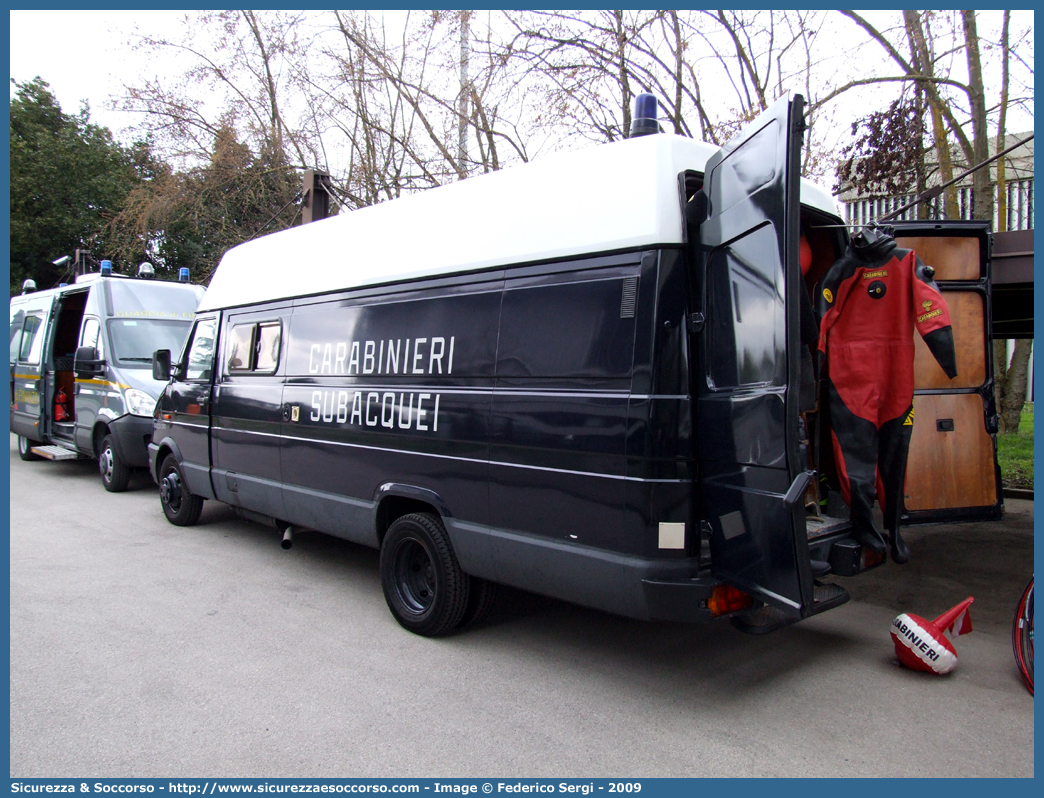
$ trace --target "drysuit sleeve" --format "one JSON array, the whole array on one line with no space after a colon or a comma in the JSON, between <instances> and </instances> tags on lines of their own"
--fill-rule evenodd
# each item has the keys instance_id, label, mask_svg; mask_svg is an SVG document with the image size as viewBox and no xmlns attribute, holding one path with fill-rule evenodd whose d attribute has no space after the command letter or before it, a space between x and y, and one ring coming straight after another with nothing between
<instances>
[{"instance_id":1,"label":"drysuit sleeve","mask_svg":"<svg viewBox=\"0 0 1044 798\"><path fill-rule=\"evenodd\" d=\"M934 280L934 269L924 264L916 254L912 253L914 261L913 292L915 327L924 340L933 356L951 380L957 375L955 350L951 323L947 306Z\"/></svg>"}]
</instances>

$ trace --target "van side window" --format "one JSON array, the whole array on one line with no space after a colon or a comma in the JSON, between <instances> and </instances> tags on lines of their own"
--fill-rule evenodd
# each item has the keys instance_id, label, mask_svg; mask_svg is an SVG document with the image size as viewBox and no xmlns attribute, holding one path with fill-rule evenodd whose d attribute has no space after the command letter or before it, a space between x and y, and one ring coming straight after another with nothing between
<instances>
[{"instance_id":1,"label":"van side window","mask_svg":"<svg viewBox=\"0 0 1044 798\"><path fill-rule=\"evenodd\" d=\"M215 350L217 323L216 317L198 321L194 332L188 355L185 380L209 380L212 372Z\"/></svg>"},{"instance_id":2,"label":"van side window","mask_svg":"<svg viewBox=\"0 0 1044 798\"><path fill-rule=\"evenodd\" d=\"M39 363L42 346L42 338L39 334L42 322L41 318L33 315L26 316L23 326L19 357L21 361L34 364Z\"/></svg>"},{"instance_id":3,"label":"van side window","mask_svg":"<svg viewBox=\"0 0 1044 798\"><path fill-rule=\"evenodd\" d=\"M254 334L256 324L234 325L230 330L226 363L229 372L248 371L253 368Z\"/></svg>"},{"instance_id":4,"label":"van side window","mask_svg":"<svg viewBox=\"0 0 1044 798\"><path fill-rule=\"evenodd\" d=\"M523 377L580 379L629 378L633 358L634 316L621 318L622 299L625 286L622 279L590 279L568 282L561 278L552 284L516 287L510 286L504 291L496 374L501 377Z\"/></svg>"},{"instance_id":5,"label":"van side window","mask_svg":"<svg viewBox=\"0 0 1044 798\"><path fill-rule=\"evenodd\" d=\"M262 323L259 329L256 365L256 372L274 372L278 366L281 337L281 328L279 323Z\"/></svg>"},{"instance_id":6,"label":"van side window","mask_svg":"<svg viewBox=\"0 0 1044 798\"><path fill-rule=\"evenodd\" d=\"M229 340L226 360L227 372L232 373L252 372L257 373L273 373L278 367L281 336L281 324L277 321L232 326L229 333Z\"/></svg>"}]
</instances>

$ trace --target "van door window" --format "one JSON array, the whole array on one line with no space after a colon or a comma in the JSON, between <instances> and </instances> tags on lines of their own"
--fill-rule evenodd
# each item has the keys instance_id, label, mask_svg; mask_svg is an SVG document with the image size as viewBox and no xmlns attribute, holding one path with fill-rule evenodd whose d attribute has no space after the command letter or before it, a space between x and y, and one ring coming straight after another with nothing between
<instances>
[{"instance_id":1,"label":"van door window","mask_svg":"<svg viewBox=\"0 0 1044 798\"><path fill-rule=\"evenodd\" d=\"M23 327L25 316L25 311L21 309L15 310L13 307L11 311L10 334L10 363L16 361L19 354L21 343L21 334Z\"/></svg>"},{"instance_id":2,"label":"van door window","mask_svg":"<svg viewBox=\"0 0 1044 798\"><path fill-rule=\"evenodd\" d=\"M42 320L39 316L31 315L25 318L22 333L19 360L27 363L38 364L40 360L43 336L39 334L42 326Z\"/></svg>"},{"instance_id":3,"label":"van door window","mask_svg":"<svg viewBox=\"0 0 1044 798\"><path fill-rule=\"evenodd\" d=\"M785 360L781 357L783 325L782 275L775 260L763 256L778 247L774 228L768 225L712 255L707 267L707 353L709 388L716 389L785 382Z\"/></svg>"},{"instance_id":4,"label":"van door window","mask_svg":"<svg viewBox=\"0 0 1044 798\"><path fill-rule=\"evenodd\" d=\"M98 359L104 359L103 342L100 336L100 322L95 318L87 317L84 322L79 346L90 346L96 349Z\"/></svg>"},{"instance_id":5,"label":"van door window","mask_svg":"<svg viewBox=\"0 0 1044 798\"><path fill-rule=\"evenodd\" d=\"M194 331L192 341L189 349L186 367L186 380L210 380L212 373L215 351L217 324L217 318L209 318L199 321Z\"/></svg>"}]
</instances>

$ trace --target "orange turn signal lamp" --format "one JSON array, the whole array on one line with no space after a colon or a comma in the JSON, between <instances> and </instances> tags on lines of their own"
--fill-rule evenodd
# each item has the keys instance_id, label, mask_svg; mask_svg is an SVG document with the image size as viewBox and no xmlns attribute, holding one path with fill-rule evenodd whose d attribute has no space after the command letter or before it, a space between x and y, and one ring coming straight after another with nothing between
<instances>
[{"instance_id":1,"label":"orange turn signal lamp","mask_svg":"<svg viewBox=\"0 0 1044 798\"><path fill-rule=\"evenodd\" d=\"M712 616L716 617L752 607L755 600L749 595L729 585L722 584L715 587L710 597L707 601L707 607L711 612Z\"/></svg>"}]
</instances>

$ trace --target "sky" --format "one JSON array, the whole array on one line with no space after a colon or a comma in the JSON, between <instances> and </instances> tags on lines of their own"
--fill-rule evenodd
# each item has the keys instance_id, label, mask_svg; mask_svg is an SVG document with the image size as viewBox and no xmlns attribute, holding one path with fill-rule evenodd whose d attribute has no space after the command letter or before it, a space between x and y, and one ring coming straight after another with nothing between
<instances>
[{"instance_id":1,"label":"sky","mask_svg":"<svg viewBox=\"0 0 1044 798\"><path fill-rule=\"evenodd\" d=\"M47 10L23 11L11 10L10 77L21 83L38 76L49 84L65 113L77 113L83 101L89 101L91 122L108 127L124 144L129 142L128 136L120 135L136 122L134 115L111 110L107 105L110 97L119 96L122 90L121 76L133 76L136 80L155 73L156 65L130 47L129 42L136 29L144 33L172 32L178 25L184 11L117 11Z\"/></svg>"},{"instance_id":2,"label":"sky","mask_svg":"<svg viewBox=\"0 0 1044 798\"><path fill-rule=\"evenodd\" d=\"M135 115L110 108L111 98L121 96L124 81L139 83L166 67L173 72L174 66L152 59L132 48L131 41L135 33L176 35L185 11L87 11L79 10L37 11L11 10L10 77L20 82L39 76L49 83L63 110L68 113L77 113L84 101L89 102L91 121L109 128L122 143L129 144L136 138L131 130L138 120ZM898 92L898 83L845 94L834 105L824 123L836 127L831 137L839 146L848 140L851 120L866 113L866 102L881 102L881 93ZM1032 118L1014 111L1009 119L1009 133L1032 129ZM882 54L871 48L870 52L883 59Z\"/></svg>"}]
</instances>

